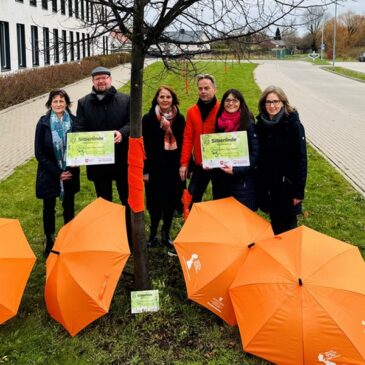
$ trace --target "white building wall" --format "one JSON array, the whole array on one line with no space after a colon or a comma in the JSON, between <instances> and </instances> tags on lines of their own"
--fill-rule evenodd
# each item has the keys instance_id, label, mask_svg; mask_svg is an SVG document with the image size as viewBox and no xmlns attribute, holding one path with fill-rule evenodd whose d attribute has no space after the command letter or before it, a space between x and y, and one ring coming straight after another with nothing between
<instances>
[{"instance_id":1,"label":"white building wall","mask_svg":"<svg viewBox=\"0 0 365 365\"><path fill-rule=\"evenodd\" d=\"M59 63L63 63L63 50L61 38L62 38L62 31L65 30L67 38L67 62L71 61L70 45L71 31L73 34L74 44L77 40L77 32L81 41L83 33L85 36L85 56L88 56L87 38L89 31L84 25L81 19L81 4L80 0L72 0L73 10L75 9L75 1L79 1L79 18L69 16L68 0L65 1L65 14L61 14L61 0L56 0L57 6L57 12L52 11L52 0L48 0L48 9L42 9L42 0L36 0L36 6L30 4L30 0L0 0L0 22L7 22L9 30L10 66L10 70L1 68L1 73L8 72L12 72L26 68L38 67L38 66L33 66L32 57L31 26L38 26L39 68L45 66L44 53L43 27L49 28L50 54L50 65L55 64L54 38L53 33L54 29L58 29L59 43ZM26 57L26 67L19 67L18 57L17 24L24 24L25 31ZM103 50L103 38L100 42L90 41L90 56L104 53L108 53L106 49ZM74 61L78 61L77 48L76 43L74 46ZM80 59L83 58L83 46L80 42ZM85 1L84 10L86 14L86 0ZM105 37L104 43L108 37ZM0 51L3 50L3 44ZM1 43L4 40L0 39Z\"/></svg>"}]
</instances>

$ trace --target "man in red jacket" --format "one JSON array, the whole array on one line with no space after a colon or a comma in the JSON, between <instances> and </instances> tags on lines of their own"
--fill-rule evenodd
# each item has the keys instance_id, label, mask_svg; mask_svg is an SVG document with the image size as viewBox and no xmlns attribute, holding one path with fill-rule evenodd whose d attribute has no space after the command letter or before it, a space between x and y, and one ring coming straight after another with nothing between
<instances>
[{"instance_id":1,"label":"man in red jacket","mask_svg":"<svg viewBox=\"0 0 365 365\"><path fill-rule=\"evenodd\" d=\"M198 75L197 80L199 99L197 103L188 109L184 134L180 163L180 176L182 180L186 179L188 171L188 166L192 154L194 158L194 167L188 190L192 198L192 202L200 202L209 182L212 178L213 170L204 170L202 166L202 157L200 139L201 134L215 133L216 114L219 107L219 103L216 98L216 83L213 76L206 74L204 75ZM214 195L214 186L213 188L213 197Z\"/></svg>"}]
</instances>

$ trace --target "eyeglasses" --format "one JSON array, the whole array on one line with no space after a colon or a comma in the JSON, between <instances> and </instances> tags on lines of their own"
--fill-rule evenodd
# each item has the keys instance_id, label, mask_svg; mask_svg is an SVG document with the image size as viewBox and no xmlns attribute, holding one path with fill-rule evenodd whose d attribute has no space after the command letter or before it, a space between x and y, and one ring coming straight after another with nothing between
<instances>
[{"instance_id":1,"label":"eyeglasses","mask_svg":"<svg viewBox=\"0 0 365 365\"><path fill-rule=\"evenodd\" d=\"M235 104L239 103L239 100L237 99L225 99L224 103L227 104L233 103Z\"/></svg>"},{"instance_id":2,"label":"eyeglasses","mask_svg":"<svg viewBox=\"0 0 365 365\"><path fill-rule=\"evenodd\" d=\"M282 100L266 100L265 103L267 105L273 105L277 106L281 101Z\"/></svg>"},{"instance_id":3,"label":"eyeglasses","mask_svg":"<svg viewBox=\"0 0 365 365\"><path fill-rule=\"evenodd\" d=\"M97 81L103 81L107 80L110 76L100 76L99 77L95 77L94 76L93 81L99 82Z\"/></svg>"}]
</instances>

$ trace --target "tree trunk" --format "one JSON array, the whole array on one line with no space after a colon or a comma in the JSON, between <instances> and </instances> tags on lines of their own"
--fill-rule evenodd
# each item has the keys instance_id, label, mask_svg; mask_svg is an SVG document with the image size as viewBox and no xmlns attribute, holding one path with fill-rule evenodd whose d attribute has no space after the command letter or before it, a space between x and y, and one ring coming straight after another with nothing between
<instances>
[{"instance_id":1,"label":"tree trunk","mask_svg":"<svg viewBox=\"0 0 365 365\"><path fill-rule=\"evenodd\" d=\"M136 0L134 5L135 13L133 29L132 48L131 79L131 87L130 91L131 101L130 111L131 123L131 138L139 138L142 134L142 126L141 122L142 116L142 102L143 80L143 73L145 54L143 35L142 29L144 14L144 6L142 0ZM131 219L133 247L134 265L135 289L140 290L150 289L151 285L148 273L148 256L145 233L144 212L135 213L131 210Z\"/></svg>"}]
</instances>

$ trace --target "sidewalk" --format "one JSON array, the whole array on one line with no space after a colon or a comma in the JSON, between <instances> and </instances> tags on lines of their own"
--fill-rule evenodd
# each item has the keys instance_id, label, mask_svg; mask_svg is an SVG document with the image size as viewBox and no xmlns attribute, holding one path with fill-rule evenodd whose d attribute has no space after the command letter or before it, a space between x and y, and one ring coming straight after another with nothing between
<instances>
[{"instance_id":1,"label":"sidewalk","mask_svg":"<svg viewBox=\"0 0 365 365\"><path fill-rule=\"evenodd\" d=\"M16 167L23 164L34 156L34 143L35 127L40 117L47 112L45 105L49 94L46 94L25 102L0 111L0 181L11 175ZM91 91L92 83L90 77L64 87L64 88L70 96L72 103L71 110L76 114L77 100ZM113 81L113 85L118 89L130 80L130 74L131 64L127 63L111 69ZM146 61L146 65L154 61Z\"/></svg>"}]
</instances>

